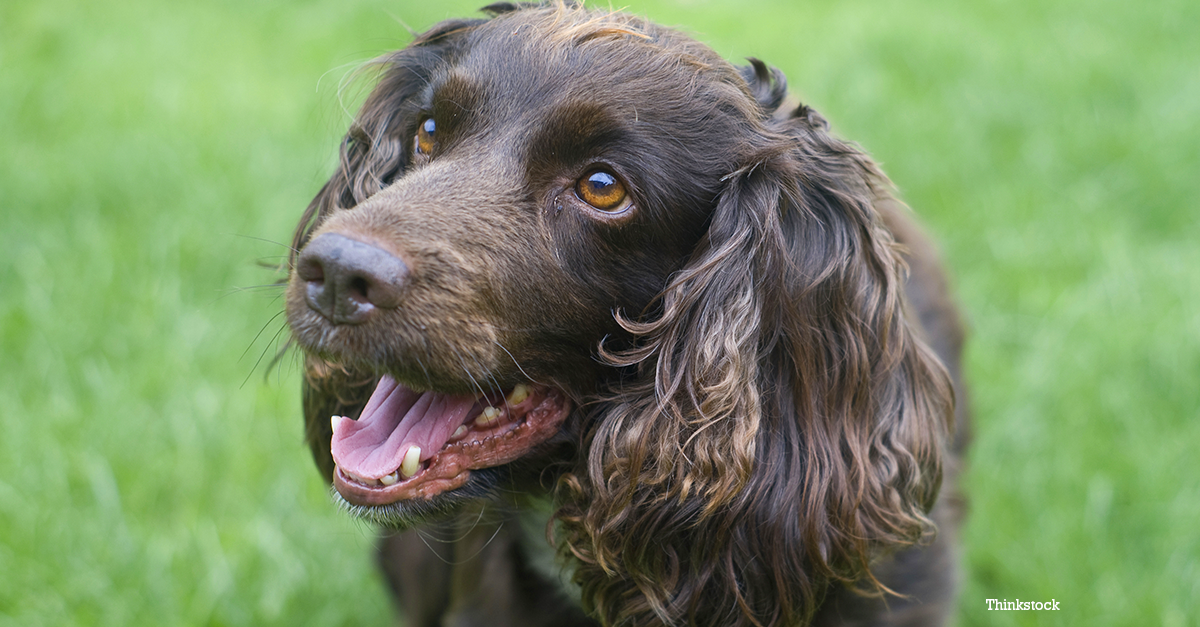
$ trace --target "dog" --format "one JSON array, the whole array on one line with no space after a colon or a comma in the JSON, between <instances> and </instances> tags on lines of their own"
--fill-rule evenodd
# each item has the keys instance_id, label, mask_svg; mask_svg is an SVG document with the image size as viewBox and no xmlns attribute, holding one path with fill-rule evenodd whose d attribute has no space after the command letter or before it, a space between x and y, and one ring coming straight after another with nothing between
<instances>
[{"instance_id":1,"label":"dog","mask_svg":"<svg viewBox=\"0 0 1200 627\"><path fill-rule=\"evenodd\" d=\"M960 367L963 333L938 256L878 167L860 148L834 137L820 114L789 99L783 74L755 59L736 67L683 33L622 13L559 3L494 4L482 18L445 21L378 62L379 78L342 142L339 167L307 208L294 237L286 295L287 320L304 360L303 399L307 441L335 499L353 515L380 525L381 567L409 626L941 625L953 616L957 581L956 532L962 509L955 485L967 421Z\"/></svg>"}]
</instances>

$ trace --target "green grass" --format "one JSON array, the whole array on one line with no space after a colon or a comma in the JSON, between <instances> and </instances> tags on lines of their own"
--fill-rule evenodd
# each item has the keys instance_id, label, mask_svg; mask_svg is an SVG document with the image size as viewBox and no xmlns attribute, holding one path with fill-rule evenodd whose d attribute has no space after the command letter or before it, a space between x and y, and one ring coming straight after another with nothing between
<instances>
[{"instance_id":1,"label":"green grass","mask_svg":"<svg viewBox=\"0 0 1200 627\"><path fill-rule=\"evenodd\" d=\"M278 289L260 288L276 277L257 262L277 263L296 219L329 170L355 94L338 97L338 84L357 63L408 41L401 20L417 30L485 2L203 2L9 0L0 11L0 625L388 625L392 610L370 563L371 531L333 510L300 440L296 362L289 358L267 376L259 356L274 354L283 332ZM1200 5L1194 2L1036 1L793 2L746 0L734 6L682 0L630 2L630 9L695 32L730 59L758 56L786 71L794 90L877 156L941 243L972 326L969 366L976 420L967 484L971 504L960 622L965 625L1196 625L1200 605L1200 316ZM1060 612L988 612L985 598L1058 599Z\"/></svg>"}]
</instances>

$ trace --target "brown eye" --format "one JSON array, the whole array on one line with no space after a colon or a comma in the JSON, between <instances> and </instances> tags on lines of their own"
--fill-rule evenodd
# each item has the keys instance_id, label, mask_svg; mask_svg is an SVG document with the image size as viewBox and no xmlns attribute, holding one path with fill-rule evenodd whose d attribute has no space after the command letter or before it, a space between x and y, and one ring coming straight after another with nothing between
<instances>
[{"instance_id":1,"label":"brown eye","mask_svg":"<svg viewBox=\"0 0 1200 627\"><path fill-rule=\"evenodd\" d=\"M436 124L433 118L427 118L419 126L415 142L415 148L417 153L425 155L431 154L434 148L434 137L436 130Z\"/></svg>"},{"instance_id":2,"label":"brown eye","mask_svg":"<svg viewBox=\"0 0 1200 627\"><path fill-rule=\"evenodd\" d=\"M576 193L579 198L596 209L607 212L617 212L626 206L627 193L623 184L610 172L603 170L593 170L580 179L576 184Z\"/></svg>"}]
</instances>

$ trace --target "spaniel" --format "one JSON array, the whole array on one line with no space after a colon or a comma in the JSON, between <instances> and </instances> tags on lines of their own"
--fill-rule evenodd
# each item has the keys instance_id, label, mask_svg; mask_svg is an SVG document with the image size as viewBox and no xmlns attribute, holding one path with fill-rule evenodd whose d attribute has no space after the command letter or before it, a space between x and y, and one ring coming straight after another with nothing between
<instances>
[{"instance_id":1,"label":"spaniel","mask_svg":"<svg viewBox=\"0 0 1200 627\"><path fill-rule=\"evenodd\" d=\"M953 486L965 431L960 372L962 332L937 256L877 166L859 147L834 137L815 110L787 99L783 74L754 59L739 68L678 31L621 13L560 3L493 5L488 18L444 21L376 64L380 77L342 142L339 167L309 206L295 235L285 304L294 342L304 354L303 404L309 445L336 498L351 514L381 525L381 565L410 626L652 626L939 625L955 609L957 500Z\"/></svg>"}]
</instances>

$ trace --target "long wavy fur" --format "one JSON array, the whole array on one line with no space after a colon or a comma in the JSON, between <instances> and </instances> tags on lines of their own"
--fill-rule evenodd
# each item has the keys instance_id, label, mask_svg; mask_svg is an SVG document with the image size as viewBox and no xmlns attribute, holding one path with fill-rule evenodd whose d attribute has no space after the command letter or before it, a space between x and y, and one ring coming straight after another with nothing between
<instances>
[{"instance_id":1,"label":"long wavy fur","mask_svg":"<svg viewBox=\"0 0 1200 627\"><path fill-rule=\"evenodd\" d=\"M638 377L598 405L578 468L561 480L559 521L562 545L581 564L575 573L586 605L610 625L692 624L787 625L807 623L831 582L868 582L864 593L886 593L871 575L870 564L881 552L918 543L934 530L927 516L941 484L940 452L952 415L952 394L946 372L904 318L901 292L903 263L873 204L887 196L887 181L865 154L825 133L824 121L804 107L790 120L768 121L746 152L745 165L727 179L705 240L661 296L661 316L646 322L623 320L623 327L641 340L635 349L603 354L614 366L637 366Z\"/></svg>"}]
</instances>

